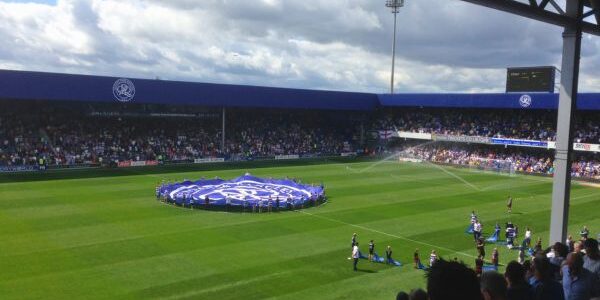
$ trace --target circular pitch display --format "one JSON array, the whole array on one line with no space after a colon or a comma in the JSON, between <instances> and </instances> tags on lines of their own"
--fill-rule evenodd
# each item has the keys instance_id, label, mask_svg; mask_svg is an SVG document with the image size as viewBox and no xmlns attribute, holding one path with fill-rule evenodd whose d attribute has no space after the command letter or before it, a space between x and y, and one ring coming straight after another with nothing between
<instances>
[{"instance_id":1,"label":"circular pitch display","mask_svg":"<svg viewBox=\"0 0 600 300\"><path fill-rule=\"evenodd\" d=\"M208 199L211 205L246 205L263 204L263 202L273 202L272 205L279 199L279 203L291 203L295 205L301 204L324 197L324 189L322 185L318 186L301 184L289 179L265 179L249 175L245 175L231 180L214 179L193 181L162 185L159 189L160 196L165 197L174 202L179 204L196 203L203 203Z\"/></svg>"}]
</instances>

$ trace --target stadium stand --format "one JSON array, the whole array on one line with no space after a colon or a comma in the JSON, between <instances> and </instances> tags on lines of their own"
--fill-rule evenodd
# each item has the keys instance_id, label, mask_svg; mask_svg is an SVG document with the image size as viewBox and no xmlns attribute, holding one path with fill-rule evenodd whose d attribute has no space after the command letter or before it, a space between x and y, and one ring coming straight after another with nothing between
<instances>
[{"instance_id":1,"label":"stadium stand","mask_svg":"<svg viewBox=\"0 0 600 300\"><path fill-rule=\"evenodd\" d=\"M530 174L544 174L549 175L553 174L553 153L547 150L533 149L527 149L496 147L480 145L458 144L440 142L421 146L413 142L401 150L405 156L431 162L438 163L472 167L481 169L496 170L511 171ZM600 179L600 159L597 154L588 154L582 153L577 156L576 160L572 165L572 176L580 178Z\"/></svg>"},{"instance_id":2,"label":"stadium stand","mask_svg":"<svg viewBox=\"0 0 600 300\"><path fill-rule=\"evenodd\" d=\"M319 156L354 151L354 135L356 122L346 114L331 112L324 119L319 112L279 110L231 110L227 119L236 120L229 125L225 152L221 151L221 122L219 113L212 111L191 113L187 108L185 114L174 111L168 113L160 109L142 112L139 107L102 111L90 106L79 106L71 104L55 105L40 105L32 103L4 103L0 106L11 106L10 110L4 109L0 116L0 166L38 165L41 158L47 166L68 166L90 164L108 165L130 160L135 161L192 162L197 158L220 157L228 159L244 159L280 155Z\"/></svg>"},{"instance_id":3,"label":"stadium stand","mask_svg":"<svg viewBox=\"0 0 600 300\"><path fill-rule=\"evenodd\" d=\"M555 138L556 116L554 111L508 110L490 110L419 108L387 109L373 125L380 133L403 132L409 135L413 133L429 135L428 140L436 140L435 135L447 137L469 137L460 143L460 139L450 142L427 143L423 146L414 147L424 142L401 138L394 138L391 134L380 144L379 151L402 150L412 157L432 162L490 169L500 169L509 165L517 172L552 175L554 171L553 164L554 153L549 145ZM596 151L578 152L572 165L572 177L600 179L600 157ZM579 112L574 142L583 145L582 143L600 143L600 125L592 112ZM489 146L491 138L523 140L531 143L532 147L510 147L506 144Z\"/></svg>"},{"instance_id":4,"label":"stadium stand","mask_svg":"<svg viewBox=\"0 0 600 300\"><path fill-rule=\"evenodd\" d=\"M412 108L387 110L374 126L381 130L395 130L413 132L460 135L538 140L547 140L554 141L556 137L556 111L544 110L540 111L522 110L441 109L431 108L426 109ZM594 112L580 112L577 119L574 142L581 143L600 143L600 125L597 116Z\"/></svg>"},{"instance_id":5,"label":"stadium stand","mask_svg":"<svg viewBox=\"0 0 600 300\"><path fill-rule=\"evenodd\" d=\"M225 152L221 150L221 117L218 109L138 105L121 106L62 103L19 102L1 101L0 106L6 107L0 115L0 166L36 166L43 159L43 164L50 167L85 165L99 165L110 166L127 161L188 162L209 157L219 157L229 160L243 160L280 155L321 156L355 152L367 146L360 138L366 129L361 129L360 123L364 120L373 120L369 127L373 133L378 129L436 134L550 140L555 138L553 127L554 112L540 114L536 111L516 111L512 110L489 112L485 110L394 109L366 117L354 112L238 108L230 110L227 117L229 121ZM379 152L409 148L409 155L432 162L477 167L500 168L500 164L510 164L516 172L546 174L553 174L553 151L545 149L437 142L426 146L414 148L417 143L396 139L384 140L379 144ZM600 180L600 156L596 153L579 152L572 167L572 176ZM590 113L583 113L579 119L576 142L599 143L600 126Z\"/></svg>"}]
</instances>

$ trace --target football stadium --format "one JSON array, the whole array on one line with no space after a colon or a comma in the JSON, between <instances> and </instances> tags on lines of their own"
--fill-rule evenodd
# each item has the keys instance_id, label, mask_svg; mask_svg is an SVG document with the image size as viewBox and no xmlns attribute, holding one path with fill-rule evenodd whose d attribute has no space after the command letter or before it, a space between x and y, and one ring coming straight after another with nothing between
<instances>
[{"instance_id":1,"label":"football stadium","mask_svg":"<svg viewBox=\"0 0 600 300\"><path fill-rule=\"evenodd\" d=\"M394 76L390 92L370 92L139 78L131 76L82 75L75 72L50 72L0 69L0 299L556 299L595 299L600 293L600 93L577 91L579 60L581 34L600 35L598 23L581 20L600 17L600 2L575 0L560 13L545 11L546 6L560 9L560 1L470 1L465 1L555 25L579 34L564 34L563 62L559 73L555 67L519 67L506 69L506 92L394 92ZM386 1L396 17L405 1ZM554 85L560 73L559 89Z\"/></svg>"}]
</instances>

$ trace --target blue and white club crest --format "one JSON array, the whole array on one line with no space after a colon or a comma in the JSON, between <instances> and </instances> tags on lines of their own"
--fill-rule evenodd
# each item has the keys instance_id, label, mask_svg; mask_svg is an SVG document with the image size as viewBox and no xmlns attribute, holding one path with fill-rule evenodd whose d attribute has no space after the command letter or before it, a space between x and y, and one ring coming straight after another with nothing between
<instances>
[{"instance_id":1,"label":"blue and white club crest","mask_svg":"<svg viewBox=\"0 0 600 300\"><path fill-rule=\"evenodd\" d=\"M280 198L285 199L291 198L296 199L308 198L312 196L311 191L305 188L282 184L275 183L259 182L252 180L242 180L235 182L224 182L212 185L200 185L194 184L180 187L170 192L171 198L178 198L185 195L187 198L191 198L195 200L203 200L206 196L213 200L229 199L242 200L264 200Z\"/></svg>"},{"instance_id":2,"label":"blue and white club crest","mask_svg":"<svg viewBox=\"0 0 600 300\"><path fill-rule=\"evenodd\" d=\"M205 201L206 198L210 199L212 205L250 205L279 200L284 201L290 201L298 205L302 203L306 203L311 200L315 200L324 195L324 188L321 186L307 185L301 184L289 179L265 179L249 175L245 175L235 179L229 180L216 179L200 180L194 182L190 181L164 185L159 190L159 194L165 196L177 203L183 203L187 200L192 200L198 203Z\"/></svg>"},{"instance_id":3,"label":"blue and white club crest","mask_svg":"<svg viewBox=\"0 0 600 300\"><path fill-rule=\"evenodd\" d=\"M532 103L532 99L530 95L525 95L527 94L523 95L519 98L519 103L521 107L525 108L529 107Z\"/></svg>"},{"instance_id":4,"label":"blue and white club crest","mask_svg":"<svg viewBox=\"0 0 600 300\"><path fill-rule=\"evenodd\" d=\"M119 78L121 79L117 79L113 85L113 94L116 99L121 102L129 102L134 98L135 94L135 87L132 81L128 79L124 78Z\"/></svg>"}]
</instances>

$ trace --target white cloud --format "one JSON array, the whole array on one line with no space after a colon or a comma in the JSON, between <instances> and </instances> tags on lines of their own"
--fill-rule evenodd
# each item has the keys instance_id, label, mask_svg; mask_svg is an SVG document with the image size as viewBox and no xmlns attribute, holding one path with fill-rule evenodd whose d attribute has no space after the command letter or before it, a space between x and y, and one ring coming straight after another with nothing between
<instances>
[{"instance_id":1,"label":"white cloud","mask_svg":"<svg viewBox=\"0 0 600 300\"><path fill-rule=\"evenodd\" d=\"M392 16L382 1L363 0L297 1L265 0L244 1L234 0L123 0L59 0L56 5L0 2L0 40L0 68L17 69L167 79L377 92L386 92L389 88ZM503 90L506 66L543 65L560 65L561 48L560 29L459 1L430 0L426 1L408 1L398 16L397 91L416 92L498 92ZM600 37L585 37L582 58L581 91L600 91Z\"/></svg>"}]
</instances>

